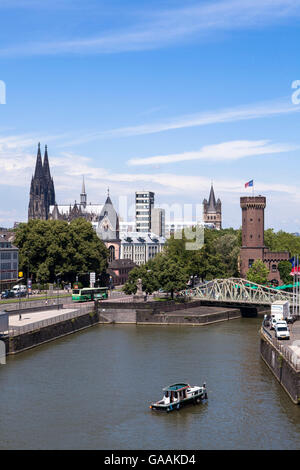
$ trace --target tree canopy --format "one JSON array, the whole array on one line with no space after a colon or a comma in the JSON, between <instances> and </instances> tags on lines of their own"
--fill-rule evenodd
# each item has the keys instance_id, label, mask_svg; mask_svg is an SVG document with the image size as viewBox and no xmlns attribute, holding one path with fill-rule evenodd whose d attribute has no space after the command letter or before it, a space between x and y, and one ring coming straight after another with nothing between
<instances>
[{"instance_id":1,"label":"tree canopy","mask_svg":"<svg viewBox=\"0 0 300 470\"><path fill-rule=\"evenodd\" d=\"M129 279L124 287L124 291L129 294L136 292L136 283L138 278L142 278L143 290L149 294L161 288L165 291L170 293L172 298L175 291L185 289L191 276L195 276L203 280L235 276L238 274L238 263L239 245L240 241L239 232L231 229L217 231L215 230L205 230L204 237L204 244L200 249L194 250L187 249L186 243L191 242L186 237L184 231L178 234L171 236L167 241L163 252L144 265L136 268L130 272Z\"/></svg>"},{"instance_id":2,"label":"tree canopy","mask_svg":"<svg viewBox=\"0 0 300 470\"><path fill-rule=\"evenodd\" d=\"M56 220L31 220L27 223L23 223L18 226L14 243L19 249L19 268L26 275L28 271L32 279L38 282L55 282L57 273L60 273L59 279L70 282L74 282L78 273L96 272L99 276L105 272L107 265L107 257L108 253L106 247L98 237L90 223L83 219L76 219L69 224L67 222Z\"/></svg>"},{"instance_id":3,"label":"tree canopy","mask_svg":"<svg viewBox=\"0 0 300 470\"><path fill-rule=\"evenodd\" d=\"M267 283L269 272L268 268L267 268L262 260L258 259L253 263L252 267L248 270L247 275L247 279L252 282L263 285Z\"/></svg>"}]
</instances>

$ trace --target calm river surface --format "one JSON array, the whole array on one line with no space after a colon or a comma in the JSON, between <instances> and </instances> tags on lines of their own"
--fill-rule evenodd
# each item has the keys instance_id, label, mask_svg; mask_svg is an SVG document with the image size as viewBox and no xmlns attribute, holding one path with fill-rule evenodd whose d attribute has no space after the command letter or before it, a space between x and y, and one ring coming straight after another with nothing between
<instances>
[{"instance_id":1,"label":"calm river surface","mask_svg":"<svg viewBox=\"0 0 300 470\"><path fill-rule=\"evenodd\" d=\"M258 332L261 319L239 319L204 327L100 325L9 358L6 365L0 368L1 387L0 449L147 449L192 449L300 449L300 408L293 404L260 358ZM163 386L179 381L186 381L199 386L206 380L208 391L208 402L167 414L154 413L149 408L150 401L161 398Z\"/></svg>"}]
</instances>

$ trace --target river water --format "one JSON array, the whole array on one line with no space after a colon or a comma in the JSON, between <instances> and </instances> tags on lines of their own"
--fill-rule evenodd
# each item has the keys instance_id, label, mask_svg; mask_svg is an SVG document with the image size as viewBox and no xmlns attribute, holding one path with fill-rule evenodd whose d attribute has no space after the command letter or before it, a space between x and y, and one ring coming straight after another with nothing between
<instances>
[{"instance_id":1,"label":"river water","mask_svg":"<svg viewBox=\"0 0 300 470\"><path fill-rule=\"evenodd\" d=\"M220 449L300 449L300 407L293 404L261 359L259 353L259 319L239 319L203 327L169 326L100 325L8 358L6 365L0 366L1 387L0 449L110 449L114 450L153 449L213 450ZM168 414L152 412L149 408L150 402L161 398L163 386L184 380L192 385L201 385L206 380L208 392L208 402L188 407Z\"/></svg>"}]
</instances>

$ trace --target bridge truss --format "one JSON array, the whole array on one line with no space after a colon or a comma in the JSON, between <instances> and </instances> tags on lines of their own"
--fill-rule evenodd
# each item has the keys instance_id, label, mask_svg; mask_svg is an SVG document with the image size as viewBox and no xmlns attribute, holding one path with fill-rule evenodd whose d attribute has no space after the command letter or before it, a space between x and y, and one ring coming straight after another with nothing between
<instances>
[{"instance_id":1,"label":"bridge truss","mask_svg":"<svg viewBox=\"0 0 300 470\"><path fill-rule=\"evenodd\" d=\"M244 279L234 278L229 278L227 279L218 279L207 282L185 292L185 295L189 296L195 299L211 300L225 302L254 304L269 305L276 301L289 301L292 306L294 294L286 291L281 291L254 283Z\"/></svg>"}]
</instances>

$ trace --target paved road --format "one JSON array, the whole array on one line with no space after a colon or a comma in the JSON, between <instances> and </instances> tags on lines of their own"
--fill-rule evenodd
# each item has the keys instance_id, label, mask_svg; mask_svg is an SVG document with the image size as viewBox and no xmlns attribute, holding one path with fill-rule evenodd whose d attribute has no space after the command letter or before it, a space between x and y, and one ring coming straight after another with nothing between
<instances>
[{"instance_id":1,"label":"paved road","mask_svg":"<svg viewBox=\"0 0 300 470\"><path fill-rule=\"evenodd\" d=\"M285 339L279 340L282 344L287 346L292 345L294 341L299 340L300 340L300 321L297 321L292 324L288 324L288 328L290 332L290 339L288 340ZM268 328L267 329L273 338L271 339L276 339L275 336L275 330Z\"/></svg>"}]
</instances>

